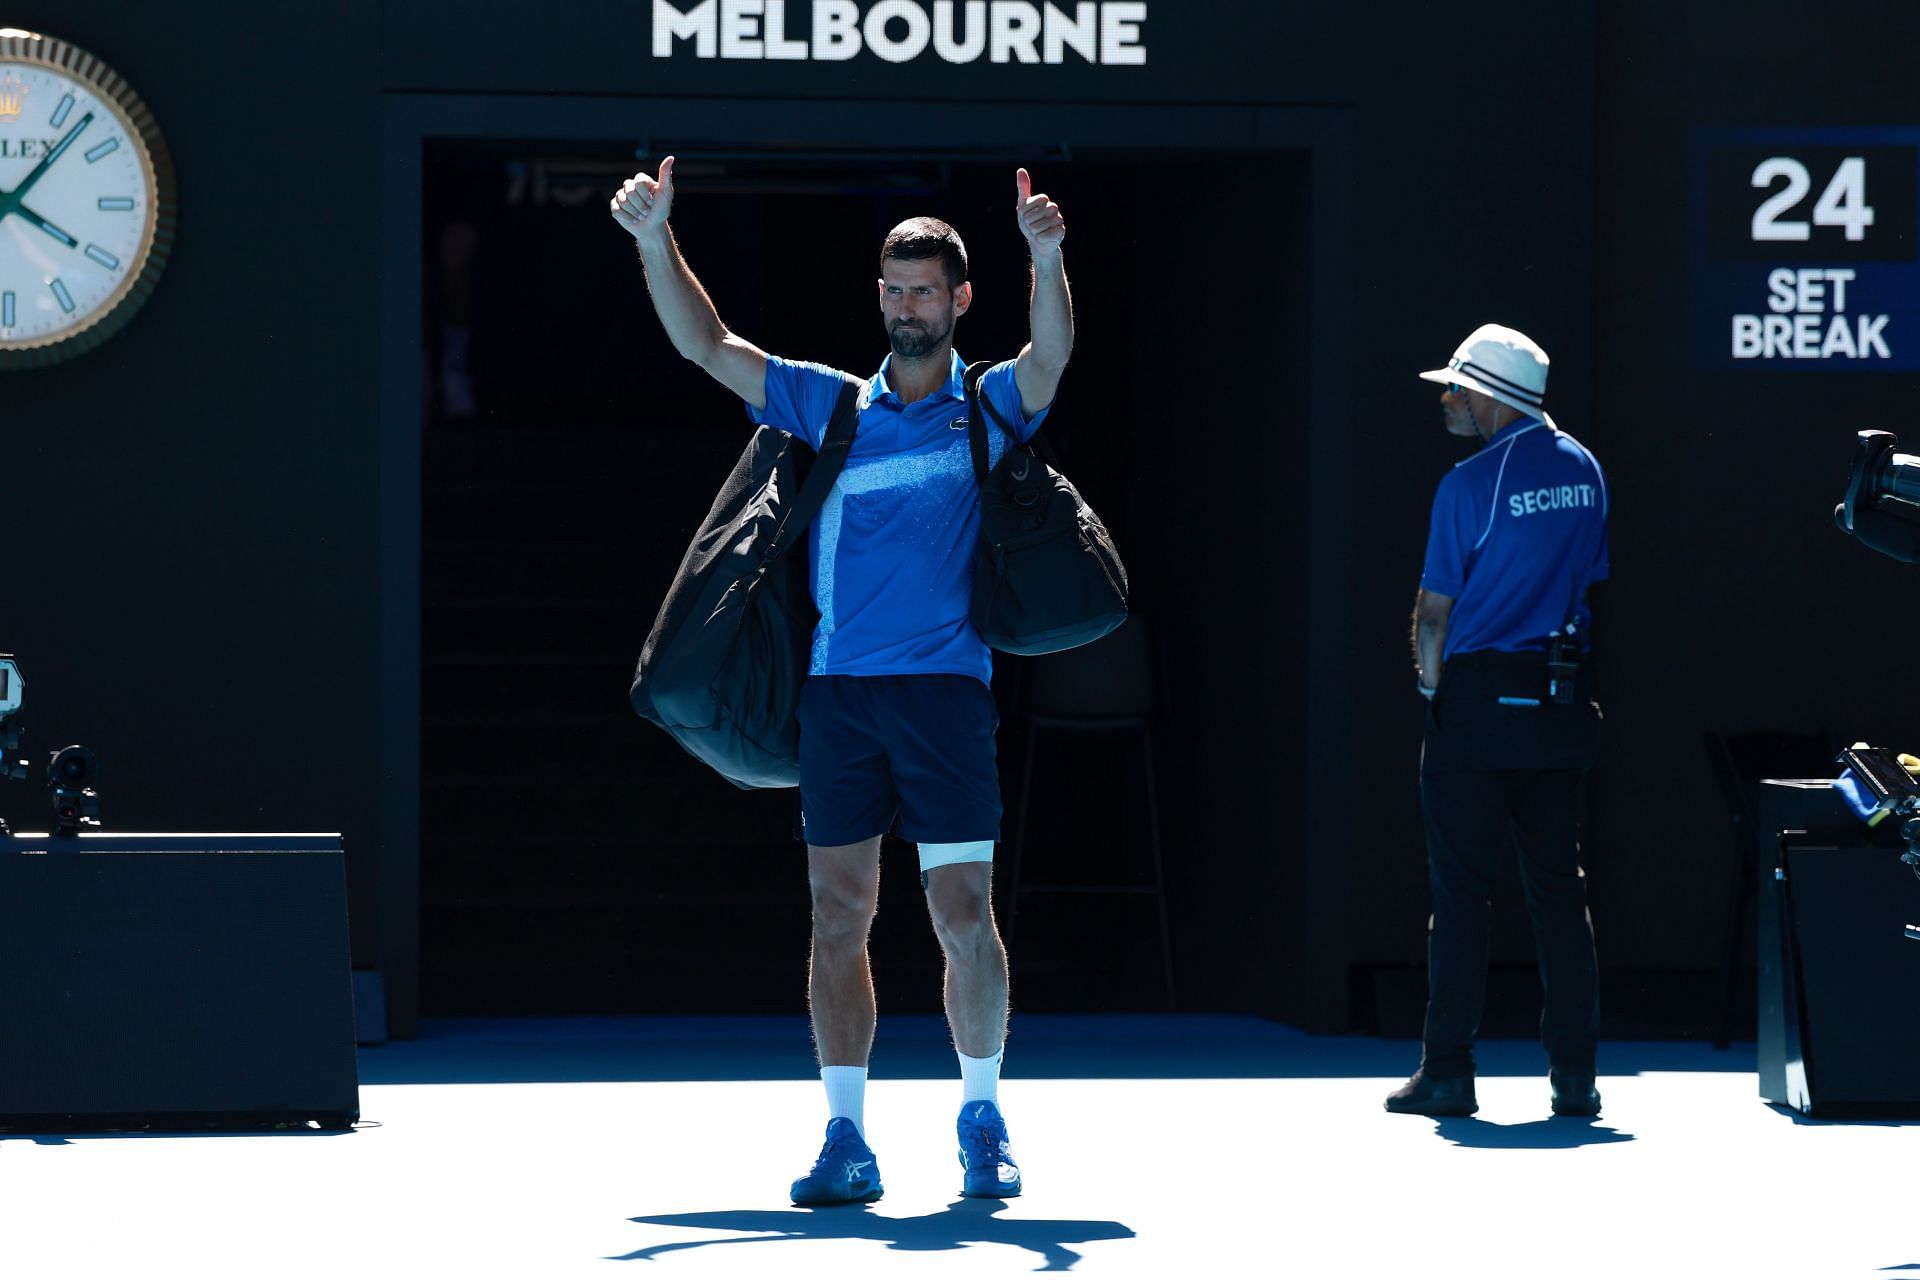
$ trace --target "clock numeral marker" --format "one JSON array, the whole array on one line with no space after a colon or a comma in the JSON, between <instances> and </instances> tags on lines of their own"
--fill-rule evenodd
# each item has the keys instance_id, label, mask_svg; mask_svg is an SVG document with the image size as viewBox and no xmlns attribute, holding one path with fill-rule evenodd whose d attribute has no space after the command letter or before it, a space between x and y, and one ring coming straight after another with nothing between
<instances>
[{"instance_id":1,"label":"clock numeral marker","mask_svg":"<svg viewBox=\"0 0 1920 1280\"><path fill-rule=\"evenodd\" d=\"M98 201L98 209L102 211L131 211L135 209L136 203L134 199L122 197L100 197Z\"/></svg>"},{"instance_id":2,"label":"clock numeral marker","mask_svg":"<svg viewBox=\"0 0 1920 1280\"><path fill-rule=\"evenodd\" d=\"M84 251L86 256L109 270L114 270L119 267L120 261L116 256L94 244L89 244Z\"/></svg>"},{"instance_id":3,"label":"clock numeral marker","mask_svg":"<svg viewBox=\"0 0 1920 1280\"><path fill-rule=\"evenodd\" d=\"M16 294L12 291L7 291L0 295L0 328L11 328L15 326L16 320Z\"/></svg>"},{"instance_id":4,"label":"clock numeral marker","mask_svg":"<svg viewBox=\"0 0 1920 1280\"><path fill-rule=\"evenodd\" d=\"M89 163L94 163L119 148L119 139L111 138L97 145L83 154Z\"/></svg>"},{"instance_id":5,"label":"clock numeral marker","mask_svg":"<svg viewBox=\"0 0 1920 1280\"><path fill-rule=\"evenodd\" d=\"M50 288L64 312L71 314L75 309L75 305L71 295L64 283L61 279L57 278L50 282Z\"/></svg>"},{"instance_id":6,"label":"clock numeral marker","mask_svg":"<svg viewBox=\"0 0 1920 1280\"><path fill-rule=\"evenodd\" d=\"M50 127L58 128L63 125L75 103L74 95L68 94L62 98L50 121Z\"/></svg>"}]
</instances>

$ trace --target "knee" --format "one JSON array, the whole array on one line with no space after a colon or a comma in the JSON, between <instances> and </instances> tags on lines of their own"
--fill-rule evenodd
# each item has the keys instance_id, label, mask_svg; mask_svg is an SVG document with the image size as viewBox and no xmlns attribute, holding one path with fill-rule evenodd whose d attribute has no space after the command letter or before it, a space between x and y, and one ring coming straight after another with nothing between
<instances>
[{"instance_id":1,"label":"knee","mask_svg":"<svg viewBox=\"0 0 1920 1280\"><path fill-rule=\"evenodd\" d=\"M928 896L930 913L935 931L943 947L949 954L970 952L988 946L995 937L988 892L985 887L969 886L950 886L939 892L930 891Z\"/></svg>"},{"instance_id":2,"label":"knee","mask_svg":"<svg viewBox=\"0 0 1920 1280\"><path fill-rule=\"evenodd\" d=\"M841 943L861 943L865 941L877 910L877 893L868 887L839 883L815 882L812 887L813 934L816 941L832 944Z\"/></svg>"}]
</instances>

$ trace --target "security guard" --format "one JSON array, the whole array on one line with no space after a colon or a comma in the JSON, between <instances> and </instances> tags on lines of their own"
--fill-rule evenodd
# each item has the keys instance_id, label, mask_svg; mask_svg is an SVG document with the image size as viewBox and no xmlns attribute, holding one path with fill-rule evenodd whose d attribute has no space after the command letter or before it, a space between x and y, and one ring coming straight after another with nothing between
<instances>
[{"instance_id":1,"label":"security guard","mask_svg":"<svg viewBox=\"0 0 1920 1280\"><path fill-rule=\"evenodd\" d=\"M1556 427L1543 410L1549 360L1524 333L1486 324L1461 343L1448 367L1418 375L1445 386L1440 402L1448 432L1481 440L1481 448L1444 477L1436 493L1413 630L1418 690L1429 701L1420 769L1433 905L1429 936L1429 995L1420 1068L1384 1105L1390 1112L1467 1116L1475 1111L1473 1042L1481 1019L1489 942L1491 895L1511 835L1517 848L1545 994L1541 1036L1549 1057L1554 1114L1596 1115L1597 969L1577 840L1576 789L1596 754L1600 711L1590 698L1588 586L1608 576L1606 480L1593 453Z\"/></svg>"}]
</instances>

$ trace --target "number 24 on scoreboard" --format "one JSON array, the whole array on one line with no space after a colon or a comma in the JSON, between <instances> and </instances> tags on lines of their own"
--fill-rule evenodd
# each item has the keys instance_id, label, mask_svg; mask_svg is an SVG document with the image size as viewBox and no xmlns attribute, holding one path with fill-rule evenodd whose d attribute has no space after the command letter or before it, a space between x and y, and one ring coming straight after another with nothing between
<instances>
[{"instance_id":1,"label":"number 24 on scoreboard","mask_svg":"<svg viewBox=\"0 0 1920 1280\"><path fill-rule=\"evenodd\" d=\"M1752 171L1751 186L1765 190L1784 178L1786 185L1763 201L1751 216L1751 237L1756 242L1801 242L1811 240L1813 226L1843 227L1845 239L1856 243L1865 239L1866 229L1874 224L1874 210L1866 201L1866 160L1862 155L1842 158L1812 210L1812 222L1784 217L1802 204L1812 188L1812 176L1806 163L1789 156L1772 156L1761 161Z\"/></svg>"}]
</instances>

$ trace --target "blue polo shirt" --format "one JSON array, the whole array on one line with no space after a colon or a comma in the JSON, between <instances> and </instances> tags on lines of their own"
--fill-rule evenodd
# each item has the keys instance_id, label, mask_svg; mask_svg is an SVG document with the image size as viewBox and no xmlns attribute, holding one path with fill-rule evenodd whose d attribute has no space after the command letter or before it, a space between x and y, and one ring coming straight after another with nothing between
<instances>
[{"instance_id":1,"label":"blue polo shirt","mask_svg":"<svg viewBox=\"0 0 1920 1280\"><path fill-rule=\"evenodd\" d=\"M1590 641L1591 612L1584 599L1587 586L1608 576L1607 487L1599 462L1579 441L1538 418L1522 418L1500 429L1475 455L1456 465L1441 483L1434 499L1421 588L1454 598L1443 657L1478 650L1545 650L1550 636L1574 613L1584 648Z\"/></svg>"},{"instance_id":2,"label":"blue polo shirt","mask_svg":"<svg viewBox=\"0 0 1920 1280\"><path fill-rule=\"evenodd\" d=\"M960 674L990 681L991 651L968 620L981 510L965 421L963 362L955 352L946 386L909 405L888 384L891 354L868 383L855 439L840 475L809 531L812 594L821 615L814 637L810 675ZM844 376L826 366L768 357L765 410L748 410L753 420L791 433L818 449L840 393ZM1025 442L1039 428L1047 410L1028 420L1022 409L1012 360L991 367L980 381L980 392ZM1005 454L1005 435L988 423L989 465Z\"/></svg>"}]
</instances>

